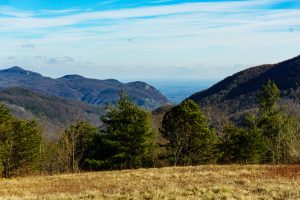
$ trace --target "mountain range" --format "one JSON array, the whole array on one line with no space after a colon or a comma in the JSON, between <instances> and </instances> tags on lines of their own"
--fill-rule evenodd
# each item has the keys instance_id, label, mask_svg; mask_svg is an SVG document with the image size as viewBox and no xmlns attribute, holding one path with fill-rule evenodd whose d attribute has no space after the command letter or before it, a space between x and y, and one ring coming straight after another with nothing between
<instances>
[{"instance_id":1,"label":"mountain range","mask_svg":"<svg viewBox=\"0 0 300 200\"><path fill-rule=\"evenodd\" d=\"M50 95L80 101L91 104L100 105L105 105L113 102L118 99L120 91L122 90L132 97L137 104L148 109L154 109L168 103L167 98L161 94L158 90L144 82L131 82L125 84L113 79L103 80L91 79L76 75L67 75L57 79L45 77L37 73L25 70L19 67L14 67L0 71L0 88L20 87L32 90L46 95Z\"/></svg>"},{"instance_id":2,"label":"mountain range","mask_svg":"<svg viewBox=\"0 0 300 200\"><path fill-rule=\"evenodd\" d=\"M4 70L0 70L0 101L8 106L13 112L17 116L28 118L36 118L45 124L49 133L64 127L78 119L89 121L95 125L100 125L99 116L105 112L105 105L116 101L121 90L127 92L135 101L139 105L145 108L153 110L169 104L168 100L158 90L146 83L142 82L133 82L125 84L113 79L103 80L90 79L77 75L69 75L56 79L45 77L37 73L25 70L18 67L15 67ZM258 105L258 100L257 95L263 85L269 80L273 80L277 85L281 92L281 103L286 105L287 111L300 116L300 56L275 64L269 64L253 67L237 73L228 77L205 90L197 92L188 98L194 100L204 110L214 127L222 127L226 121L231 120L235 121L240 119L247 111L256 112ZM163 113L170 109L170 106L156 110L153 114L155 123L158 127Z\"/></svg>"},{"instance_id":3,"label":"mountain range","mask_svg":"<svg viewBox=\"0 0 300 200\"><path fill-rule=\"evenodd\" d=\"M282 103L290 105L287 108L292 112L297 112L294 108L299 106L300 100L300 56L275 64L264 65L253 67L237 73L217 83L211 87L203 91L199 91L188 98L191 99L198 103L205 111L209 110L214 113L212 115L220 117L221 113L228 116L237 118L239 114L242 114L250 110L257 108L258 104L258 100L257 95L263 85L267 83L268 79L274 81L280 90L281 92Z\"/></svg>"},{"instance_id":4,"label":"mountain range","mask_svg":"<svg viewBox=\"0 0 300 200\"><path fill-rule=\"evenodd\" d=\"M68 99L60 98L62 97L51 96L39 93L26 89L13 87L0 90L0 102L10 109L13 115L23 119L35 119L41 127L45 135L46 135L52 138L56 137L58 132L62 131L68 126L78 120L82 120L87 121L91 123L96 126L101 126L100 117L105 111L104 106L101 106L89 104L79 101Z\"/></svg>"},{"instance_id":5,"label":"mountain range","mask_svg":"<svg viewBox=\"0 0 300 200\"><path fill-rule=\"evenodd\" d=\"M112 104L118 100L120 91L123 91L139 105L147 109L152 110L169 103L166 97L161 94L156 88L146 83L138 81L125 84L113 79L103 80L91 79L76 75L67 75L57 79L45 77L40 74L17 67L13 67L5 70L0 70L0 102L4 104L11 110L13 114L21 118L31 119L34 118L41 124L46 135L55 137L55 134L77 120L83 120L88 121L97 126L101 125L100 116L105 113L105 105Z\"/></svg>"}]
</instances>

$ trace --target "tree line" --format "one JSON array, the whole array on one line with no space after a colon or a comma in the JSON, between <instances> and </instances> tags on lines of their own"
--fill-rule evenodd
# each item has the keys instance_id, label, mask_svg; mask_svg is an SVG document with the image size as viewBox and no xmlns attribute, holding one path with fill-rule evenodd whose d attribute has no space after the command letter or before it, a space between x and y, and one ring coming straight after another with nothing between
<instances>
[{"instance_id":1,"label":"tree line","mask_svg":"<svg viewBox=\"0 0 300 200\"><path fill-rule=\"evenodd\" d=\"M95 127L85 121L77 121L64 131L57 140L53 141L42 136L42 132L35 121L20 120L11 115L5 106L0 106L0 171L4 177L8 177L36 173L42 174L71 173L83 171L144 168L166 166L210 164L227 164L231 163L248 164L279 164L296 163L300 161L300 143L299 126L297 118L284 112L284 107L279 106L280 92L276 85L273 81L269 81L261 90L258 96L259 110L254 113L249 113L244 116L243 124L227 123L219 133L210 126L207 118L196 103L191 100L186 100L170 109L164 116L159 130L154 130L151 125L151 113L135 104L126 94L121 93L119 102L106 108L106 114L101 117L104 126Z\"/></svg>"}]
</instances>

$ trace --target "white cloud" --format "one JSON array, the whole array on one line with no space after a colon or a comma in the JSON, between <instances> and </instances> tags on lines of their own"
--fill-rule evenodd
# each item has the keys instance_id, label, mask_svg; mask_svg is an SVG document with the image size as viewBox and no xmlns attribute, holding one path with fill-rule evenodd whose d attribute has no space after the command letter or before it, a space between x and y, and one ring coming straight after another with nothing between
<instances>
[{"instance_id":1,"label":"white cloud","mask_svg":"<svg viewBox=\"0 0 300 200\"><path fill-rule=\"evenodd\" d=\"M68 56L63 56L65 57L57 57L49 59L48 62L49 64L53 64L57 65L58 64L64 64L72 62L74 62L74 59Z\"/></svg>"},{"instance_id":2,"label":"white cloud","mask_svg":"<svg viewBox=\"0 0 300 200\"><path fill-rule=\"evenodd\" d=\"M72 73L75 69L83 73L88 73L87 66L94 72L90 75L109 78L117 75L126 77L133 76L141 78L169 77L171 72L173 78L182 76L182 66L186 70L185 77L199 78L204 77L218 78L228 75L246 66L279 61L299 54L300 36L300 9L279 10L261 9L259 7L280 2L279 0L252 0L250 1L242 1L211 3L188 3L175 5L146 7L106 11L93 11L65 10L48 12L52 17L40 17L41 12L46 15L46 11L25 13L11 17L0 17L0 42L6 51L0 55L4 58L15 56L19 59L19 63L34 67L49 67L60 64L64 64L63 71L61 66L54 66L62 73ZM61 55L67 55L73 60L59 59L64 62L49 62L49 59L31 59L41 54L50 58L67 58ZM35 48L24 49L18 48L25 43L34 44ZM5 64L12 64L17 61L8 60ZM133 70L137 74L132 74Z\"/></svg>"},{"instance_id":3,"label":"white cloud","mask_svg":"<svg viewBox=\"0 0 300 200\"><path fill-rule=\"evenodd\" d=\"M6 15L12 17L24 18L33 16L34 14L34 12L25 11L21 10L6 6L0 6L0 14L2 15Z\"/></svg>"},{"instance_id":4,"label":"white cloud","mask_svg":"<svg viewBox=\"0 0 300 200\"><path fill-rule=\"evenodd\" d=\"M182 4L161 6L143 7L136 8L105 11L82 11L71 9L51 11L38 11L34 14L31 12L22 12L18 10L10 13L17 17L19 15L24 17L14 18L0 18L0 23L3 25L1 30L10 29L35 28L48 28L74 25L97 20L120 20L136 18L151 17L162 17L168 15L174 15L197 14L201 13L205 16L213 14L217 16L222 16L223 13L249 12L249 10L244 10L254 6L263 5L269 2L275 2L269 0L263 1L254 0L241 2L240 1L211 3L188 3ZM57 16L49 18L32 17L35 15L39 15L40 13L47 14L63 14L70 13L67 15ZM6 10L15 10L12 8L6 8ZM77 12L74 14L71 12Z\"/></svg>"}]
</instances>

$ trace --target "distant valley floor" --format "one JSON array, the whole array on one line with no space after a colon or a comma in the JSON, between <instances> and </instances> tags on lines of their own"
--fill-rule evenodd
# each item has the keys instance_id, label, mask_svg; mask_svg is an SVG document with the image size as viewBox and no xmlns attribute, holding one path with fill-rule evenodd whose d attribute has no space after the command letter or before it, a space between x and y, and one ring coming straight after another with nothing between
<instances>
[{"instance_id":1,"label":"distant valley floor","mask_svg":"<svg viewBox=\"0 0 300 200\"><path fill-rule=\"evenodd\" d=\"M181 102L185 99L189 97L196 92L204 90L210 87L215 83L218 81L216 80L166 80L147 80L148 83L152 85L156 88L165 96L166 96L171 103L176 103L176 104Z\"/></svg>"}]
</instances>

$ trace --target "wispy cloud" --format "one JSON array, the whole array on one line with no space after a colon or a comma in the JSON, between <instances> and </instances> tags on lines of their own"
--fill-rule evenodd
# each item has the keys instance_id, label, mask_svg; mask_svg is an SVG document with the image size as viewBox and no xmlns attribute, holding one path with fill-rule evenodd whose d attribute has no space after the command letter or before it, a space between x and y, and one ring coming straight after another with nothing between
<instances>
[{"instance_id":1,"label":"wispy cloud","mask_svg":"<svg viewBox=\"0 0 300 200\"><path fill-rule=\"evenodd\" d=\"M2 27L3 30L12 28L15 29L21 29L25 27L30 28L49 28L65 26L70 26L100 20L126 20L144 18L163 18L167 16L178 16L195 15L196 18L200 13L202 17L219 17L230 14L250 14L254 12L256 14L257 10L252 9L260 6L264 6L277 1L268 0L264 1L253 0L251 1L237 1L229 2L207 3L189 3L174 5L144 7L106 11L86 11L78 12L81 10L69 10L71 9L55 11L36 11L35 13L29 12L22 12L18 11L12 12L16 18L1 17L0 21L2 25L8 25ZM56 16L51 18L47 17L32 17L41 13L50 15L54 13L62 16ZM211 18L201 18L209 21L214 20ZM22 17L17 17L17 15L24 16ZM286 15L290 15L290 13L286 13ZM75 15L71 13L76 12Z\"/></svg>"},{"instance_id":2,"label":"wispy cloud","mask_svg":"<svg viewBox=\"0 0 300 200\"><path fill-rule=\"evenodd\" d=\"M50 64L64 64L72 62L74 62L74 59L68 56L63 56L65 57L58 57L49 59L48 62Z\"/></svg>"},{"instance_id":3,"label":"wispy cloud","mask_svg":"<svg viewBox=\"0 0 300 200\"><path fill-rule=\"evenodd\" d=\"M34 15L34 12L26 11L21 10L7 6L0 6L0 15L2 15L10 17L14 17L23 18L30 17Z\"/></svg>"},{"instance_id":4,"label":"wispy cloud","mask_svg":"<svg viewBox=\"0 0 300 200\"><path fill-rule=\"evenodd\" d=\"M35 45L34 44L26 43L27 44L22 44L21 47L24 48L35 48Z\"/></svg>"},{"instance_id":5,"label":"wispy cloud","mask_svg":"<svg viewBox=\"0 0 300 200\"><path fill-rule=\"evenodd\" d=\"M139 71L139 78L144 71L146 76L153 73L146 73L148 68L153 72L158 71L152 69L160 69L162 74L171 71L176 76L182 75L179 70L183 68L194 77L209 76L213 78L230 74L238 68L229 66L238 66L242 69L243 67L268 62L276 62L300 54L299 48L300 42L300 9L288 7L278 8L278 4L284 2L280 0L259 0L237 1L203 2L172 4L172 0L152 0L153 6L144 6L129 8L106 10L84 9L44 10L22 11L7 7L0 17L0 43L7 49L3 55L7 57L16 53L24 62L28 61L28 65L40 66L59 65L70 66L64 69L71 72L77 66L84 70L88 62L94 63L94 70L98 71L99 76L112 74L114 68L124 72L124 77L134 71ZM42 52L48 59L39 59L29 60ZM28 50L24 53L16 47L27 46ZM108 5L117 1L105 1L102 5ZM198 66L209 66L209 70L200 67ZM66 51L69 56L62 56ZM32 43L34 48L28 48ZM30 36L30 43L26 42ZM165 2L168 5L159 5Z\"/></svg>"}]
</instances>

